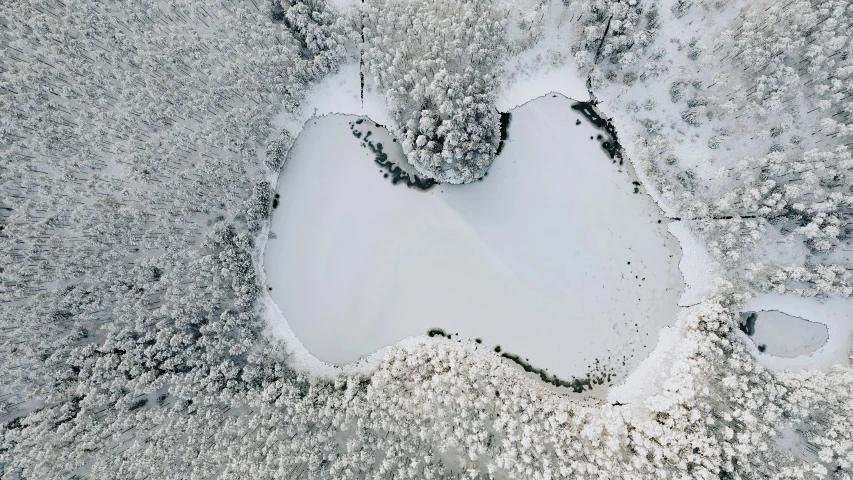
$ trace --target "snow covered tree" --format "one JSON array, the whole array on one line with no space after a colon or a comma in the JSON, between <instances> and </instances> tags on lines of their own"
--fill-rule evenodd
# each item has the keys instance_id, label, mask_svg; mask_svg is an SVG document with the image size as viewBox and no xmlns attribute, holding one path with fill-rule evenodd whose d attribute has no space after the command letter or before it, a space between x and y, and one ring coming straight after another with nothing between
<instances>
[{"instance_id":1,"label":"snow covered tree","mask_svg":"<svg viewBox=\"0 0 853 480\"><path fill-rule=\"evenodd\" d=\"M415 2L407 0L370 0L363 5L361 12L365 45L363 54L364 70L385 93L389 111L397 124L395 129L410 163L425 177L448 183L467 183L483 176L493 160L500 140L500 115L494 105L501 63L506 52L505 23L492 5L486 2L470 2L458 0L443 0L435 2Z\"/></svg>"}]
</instances>

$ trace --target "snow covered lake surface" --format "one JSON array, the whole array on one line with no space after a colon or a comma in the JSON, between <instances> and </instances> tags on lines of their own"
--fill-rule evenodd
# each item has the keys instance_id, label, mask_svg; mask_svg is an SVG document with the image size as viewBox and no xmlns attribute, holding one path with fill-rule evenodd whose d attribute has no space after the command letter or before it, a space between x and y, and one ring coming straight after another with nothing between
<instances>
[{"instance_id":1,"label":"snow covered lake surface","mask_svg":"<svg viewBox=\"0 0 853 480\"><path fill-rule=\"evenodd\" d=\"M762 294L748 301L741 316L744 321L750 312L758 312L752 335L748 335L746 322L742 322L743 335L750 338L756 349L754 353L759 362L766 367L779 370L803 368L830 368L836 365L848 363L848 356L853 346L853 299L835 298L827 299L805 298L790 294ZM761 344L765 346L764 351L760 349Z\"/></svg>"},{"instance_id":2,"label":"snow covered lake surface","mask_svg":"<svg viewBox=\"0 0 853 480\"><path fill-rule=\"evenodd\" d=\"M404 155L385 129L356 116L330 115L309 120L290 151L277 186L279 196L265 252L266 281L271 295L292 330L312 355L331 364L347 364L406 337L426 334L432 328L444 329L452 338L481 339L484 346L510 352L560 378L597 378L614 385L654 348L660 328L675 321L683 280L677 266L681 256L677 241L667 231L667 220L624 165L615 164L600 145L599 132L572 108L573 100L550 94L512 110L508 141L483 181L461 186L438 185L427 191L406 187L375 162L376 155L364 138L377 149L379 142L390 160L401 163Z\"/></svg>"},{"instance_id":3,"label":"snow covered lake surface","mask_svg":"<svg viewBox=\"0 0 853 480\"><path fill-rule=\"evenodd\" d=\"M746 312L742 314L742 328L756 345L760 352L779 357L792 358L812 353L817 350L827 342L828 336L827 326L821 323L813 322L775 310L770 311Z\"/></svg>"}]
</instances>

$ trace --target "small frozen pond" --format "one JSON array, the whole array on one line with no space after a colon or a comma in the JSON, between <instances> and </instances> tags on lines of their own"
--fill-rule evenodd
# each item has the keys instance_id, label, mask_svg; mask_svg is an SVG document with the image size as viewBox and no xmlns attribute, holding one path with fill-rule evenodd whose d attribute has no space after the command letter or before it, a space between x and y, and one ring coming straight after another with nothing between
<instances>
[{"instance_id":1,"label":"small frozen pond","mask_svg":"<svg viewBox=\"0 0 853 480\"><path fill-rule=\"evenodd\" d=\"M406 187L375 162L376 155L364 141L365 135L375 148L380 142L389 159L400 163L404 155L384 129L355 116L331 115L309 120L290 151L277 186L278 200L265 253L266 278L270 293L295 334L316 358L334 364L348 363L399 340L439 327L456 338L481 339L484 347L515 353L535 366L566 379L596 374L615 384L654 348L659 329L675 321L683 280L677 266L681 256L677 241L666 231L667 221L650 197L643 193L628 167L615 164L599 144L602 133L571 107L573 100L551 94L512 110L509 138L485 179L463 186L438 185L427 191Z\"/></svg>"},{"instance_id":2,"label":"small frozen pond","mask_svg":"<svg viewBox=\"0 0 853 480\"><path fill-rule=\"evenodd\" d=\"M772 294L766 293L749 300L741 312L741 329L756 345L758 361L768 368L779 370L805 368L829 369L836 365L848 365L850 352L853 344L853 299L838 298L822 299L802 297L792 294ZM750 327L749 317L752 313L757 313Z\"/></svg>"},{"instance_id":3,"label":"small frozen pond","mask_svg":"<svg viewBox=\"0 0 853 480\"><path fill-rule=\"evenodd\" d=\"M793 358L815 352L827 342L829 336L827 326L821 323L813 322L778 311L745 312L741 314L741 330L748 335L758 348L759 352L779 357Z\"/></svg>"}]
</instances>

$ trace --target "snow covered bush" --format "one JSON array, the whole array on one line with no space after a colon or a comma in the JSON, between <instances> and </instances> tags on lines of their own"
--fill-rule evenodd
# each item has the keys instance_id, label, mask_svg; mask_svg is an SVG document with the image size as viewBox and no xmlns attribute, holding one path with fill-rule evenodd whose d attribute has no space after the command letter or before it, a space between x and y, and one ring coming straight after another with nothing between
<instances>
[{"instance_id":1,"label":"snow covered bush","mask_svg":"<svg viewBox=\"0 0 853 480\"><path fill-rule=\"evenodd\" d=\"M500 115L494 104L501 64L507 51L506 22L491 3L448 0L421 2L406 0L369 0L361 8L364 44L363 59L365 71L385 93L390 114L397 123L401 143L410 163L425 177L448 183L467 183L482 177L491 164L500 140Z\"/></svg>"}]
</instances>

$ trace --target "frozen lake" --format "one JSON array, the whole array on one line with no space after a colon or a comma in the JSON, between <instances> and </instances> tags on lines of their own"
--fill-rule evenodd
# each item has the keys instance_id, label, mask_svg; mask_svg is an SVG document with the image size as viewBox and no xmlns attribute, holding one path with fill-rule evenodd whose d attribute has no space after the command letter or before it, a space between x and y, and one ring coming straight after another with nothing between
<instances>
[{"instance_id":1,"label":"frozen lake","mask_svg":"<svg viewBox=\"0 0 853 480\"><path fill-rule=\"evenodd\" d=\"M836 365L850 364L848 357L853 344L853 299L838 298L822 299L799 297L792 294L762 294L748 301L741 313L741 329L746 337L755 344L757 360L766 367L779 370L803 368L831 368ZM751 326L748 318L755 313Z\"/></svg>"},{"instance_id":2,"label":"frozen lake","mask_svg":"<svg viewBox=\"0 0 853 480\"><path fill-rule=\"evenodd\" d=\"M741 314L741 329L753 340L760 352L779 357L794 358L815 352L828 341L828 327L824 324L810 321L778 311L772 310L768 311L746 312Z\"/></svg>"},{"instance_id":3,"label":"frozen lake","mask_svg":"<svg viewBox=\"0 0 853 480\"><path fill-rule=\"evenodd\" d=\"M481 339L485 348L499 346L564 379L597 376L615 384L654 348L659 328L675 322L679 295L684 286L678 265L681 255L677 241L666 231L667 221L650 197L642 192L628 167L614 163L600 145L600 132L572 108L573 100L551 94L512 110L508 140L484 180L463 186L439 185L425 192L390 180L394 177L374 161L376 155L363 140L382 145L390 160L402 162L403 154L384 129L356 116L332 115L309 120L291 150L277 186L278 200L265 253L266 278L270 293L292 329L312 355L326 362L343 365L402 339L439 327L456 338Z\"/></svg>"}]
</instances>

